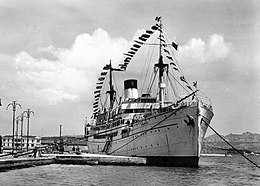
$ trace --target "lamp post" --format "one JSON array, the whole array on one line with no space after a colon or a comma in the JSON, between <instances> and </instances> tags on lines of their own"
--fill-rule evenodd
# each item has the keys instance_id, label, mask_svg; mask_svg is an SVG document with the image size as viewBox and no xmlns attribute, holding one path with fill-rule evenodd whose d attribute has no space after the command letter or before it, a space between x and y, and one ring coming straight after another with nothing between
<instances>
[{"instance_id":1,"label":"lamp post","mask_svg":"<svg viewBox=\"0 0 260 186\"><path fill-rule=\"evenodd\" d=\"M29 149L29 125L30 115L33 114L34 116L34 112L32 110L28 109L22 113L27 115L24 116L27 118L27 152Z\"/></svg>"},{"instance_id":2,"label":"lamp post","mask_svg":"<svg viewBox=\"0 0 260 186\"><path fill-rule=\"evenodd\" d=\"M18 139L18 127L19 121L16 116L16 125L15 138L15 148L17 152L17 147L18 143L17 145Z\"/></svg>"},{"instance_id":3,"label":"lamp post","mask_svg":"<svg viewBox=\"0 0 260 186\"><path fill-rule=\"evenodd\" d=\"M21 152L23 149L23 120L24 116L23 113L17 117L17 121L18 119L21 123Z\"/></svg>"},{"instance_id":4,"label":"lamp post","mask_svg":"<svg viewBox=\"0 0 260 186\"><path fill-rule=\"evenodd\" d=\"M22 108L20 104L18 103L16 102L18 101L13 101L13 102L8 104L6 110L8 110L8 107L11 106L13 107L13 134L12 138L13 136L12 147L12 153L14 153L14 134L15 128L14 130L15 126L15 116L16 108L17 104L20 108L21 109Z\"/></svg>"}]
</instances>

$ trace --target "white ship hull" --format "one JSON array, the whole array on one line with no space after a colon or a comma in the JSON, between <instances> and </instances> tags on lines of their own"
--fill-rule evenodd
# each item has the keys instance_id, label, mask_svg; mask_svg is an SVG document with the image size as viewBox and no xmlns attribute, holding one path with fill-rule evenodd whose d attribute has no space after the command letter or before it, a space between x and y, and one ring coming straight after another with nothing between
<instances>
[{"instance_id":1,"label":"white ship hull","mask_svg":"<svg viewBox=\"0 0 260 186\"><path fill-rule=\"evenodd\" d=\"M185 106L180 108L153 114L133 123L133 125L127 137L125 136L121 136L121 129L118 129L118 135L114 137L109 144L109 148L106 149L106 154L143 157L147 158L148 165L173 166L178 166L197 167L200 155L202 139L203 139L207 129L207 124L209 124L213 116L212 111L205 106L197 103L189 106ZM104 149L107 142L107 139L95 139L92 137L88 139L88 147L90 153L104 153ZM193 120L189 122L189 117Z\"/></svg>"}]
</instances>

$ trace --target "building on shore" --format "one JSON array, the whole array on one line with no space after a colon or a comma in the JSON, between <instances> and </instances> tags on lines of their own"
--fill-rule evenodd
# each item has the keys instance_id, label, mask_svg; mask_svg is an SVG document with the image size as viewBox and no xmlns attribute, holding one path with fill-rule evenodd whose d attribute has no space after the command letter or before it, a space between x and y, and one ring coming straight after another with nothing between
<instances>
[{"instance_id":1,"label":"building on shore","mask_svg":"<svg viewBox=\"0 0 260 186\"><path fill-rule=\"evenodd\" d=\"M27 149L27 136L15 136L14 139L14 150L17 151L26 151ZM11 135L4 135L6 136L2 136L2 145L3 151L7 152L12 150L13 142L13 136ZM28 136L28 150L31 150L37 147L40 147L41 145L41 138L37 136L30 136L32 135Z\"/></svg>"}]
</instances>

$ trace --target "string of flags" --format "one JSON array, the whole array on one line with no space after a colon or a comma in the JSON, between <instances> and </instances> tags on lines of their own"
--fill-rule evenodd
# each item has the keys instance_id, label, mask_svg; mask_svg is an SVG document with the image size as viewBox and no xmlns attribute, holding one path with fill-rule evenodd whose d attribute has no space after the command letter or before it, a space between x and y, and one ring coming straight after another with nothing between
<instances>
[{"instance_id":1,"label":"string of flags","mask_svg":"<svg viewBox=\"0 0 260 186\"><path fill-rule=\"evenodd\" d=\"M104 82L106 76L108 72L109 66L110 65L106 65L103 67L103 71L101 73L99 79L98 77L98 82L96 84L96 90L94 92L94 97L95 99L93 105L93 110L94 114L98 112L98 105L101 93L101 90L103 86L102 86Z\"/></svg>"},{"instance_id":2,"label":"string of flags","mask_svg":"<svg viewBox=\"0 0 260 186\"><path fill-rule=\"evenodd\" d=\"M129 51L126 53L124 53L125 59L124 57L123 63L119 64L119 69L116 70L120 71L119 70L125 71L128 65L131 61L134 56L138 51L145 43L156 31L160 31L160 37L158 38L160 41L162 48L163 46L162 51L164 52L166 59L170 61L171 62L169 62L173 69L178 72L181 73L176 64L176 63L171 55L169 49L168 51L168 46L172 46L177 52L178 50L179 44L173 42L170 44L166 43L166 42L161 26L161 17L157 17L155 18L156 24L153 25L134 41L132 46L131 46ZM96 84L96 89L94 92L94 96L95 100L93 104L93 110L95 115L98 111L98 105L100 98L102 86L106 77L108 70L110 66L108 64L104 66L97 83ZM180 76L180 80L185 83L187 88L192 91L193 91L192 87L189 85L184 76ZM197 89L197 82L193 82L193 86Z\"/></svg>"},{"instance_id":3,"label":"string of flags","mask_svg":"<svg viewBox=\"0 0 260 186\"><path fill-rule=\"evenodd\" d=\"M134 44L130 47L130 50L126 53L123 54L127 57L125 57L122 64L119 64L119 68L122 70L126 70L126 69L128 65L131 61L134 56L145 42L152 36L155 31L159 29L159 25L157 24L154 25L152 25L150 29L146 30L141 36L139 36L137 40L134 40ZM162 18L158 18L157 16L156 20L158 21Z\"/></svg>"}]
</instances>

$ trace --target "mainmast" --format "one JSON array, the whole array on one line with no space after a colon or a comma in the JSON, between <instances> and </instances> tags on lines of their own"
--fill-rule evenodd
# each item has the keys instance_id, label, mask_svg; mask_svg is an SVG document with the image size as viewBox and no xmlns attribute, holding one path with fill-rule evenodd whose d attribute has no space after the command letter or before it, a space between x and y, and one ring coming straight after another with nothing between
<instances>
[{"instance_id":1,"label":"mainmast","mask_svg":"<svg viewBox=\"0 0 260 186\"><path fill-rule=\"evenodd\" d=\"M160 31L159 38L159 59L157 64L155 64L155 68L156 66L159 70L159 84L158 82L159 88L159 95L160 107L163 107L164 105L164 99L166 84L164 81L164 73L165 69L168 69L168 64L164 64L163 62L162 49L162 21L160 18L159 23L159 33Z\"/></svg>"}]
</instances>

